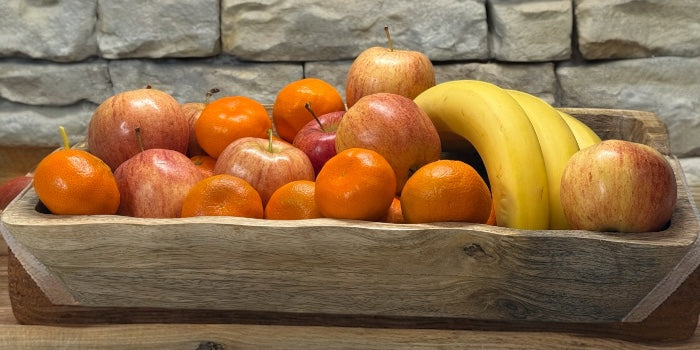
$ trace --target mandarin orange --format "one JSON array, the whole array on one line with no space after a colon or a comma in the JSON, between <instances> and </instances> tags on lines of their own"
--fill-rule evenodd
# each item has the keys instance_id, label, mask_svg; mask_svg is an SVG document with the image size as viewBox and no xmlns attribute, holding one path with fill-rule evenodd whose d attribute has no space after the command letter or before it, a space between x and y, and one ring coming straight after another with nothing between
<instances>
[{"instance_id":1,"label":"mandarin orange","mask_svg":"<svg viewBox=\"0 0 700 350\"><path fill-rule=\"evenodd\" d=\"M407 223L417 223L451 221L459 221L477 223L486 223L491 212L492 202L490 190L484 180L472 166L461 161L441 159L427 164L418 169L408 180L401 193L401 205L403 215Z\"/></svg>"},{"instance_id":2,"label":"mandarin orange","mask_svg":"<svg viewBox=\"0 0 700 350\"><path fill-rule=\"evenodd\" d=\"M496 226L497 226L496 216L495 205L495 204L492 200L492 204L489 216L486 222L487 225Z\"/></svg>"},{"instance_id":3,"label":"mandarin orange","mask_svg":"<svg viewBox=\"0 0 700 350\"><path fill-rule=\"evenodd\" d=\"M254 218L263 218L263 206L261 198L257 191L246 181L236 176L225 174L220 174L205 178L194 185L189 191L183 203L181 217L206 216L230 216Z\"/></svg>"},{"instance_id":4,"label":"mandarin orange","mask_svg":"<svg viewBox=\"0 0 700 350\"><path fill-rule=\"evenodd\" d=\"M48 209L51 213L59 215L82 215L115 214L119 208L120 196L116 180L110 167L98 157L86 151L77 149L70 149L68 139L62 126L61 131L64 146L43 158L36 167L33 186L39 199Z\"/></svg>"},{"instance_id":5,"label":"mandarin orange","mask_svg":"<svg viewBox=\"0 0 700 350\"><path fill-rule=\"evenodd\" d=\"M316 204L320 212L324 217L373 221L378 221L386 214L395 196L396 182L396 176L391 166L385 158L375 151L361 148L349 148L330 158L321 169L316 179L316 187L315 196Z\"/></svg>"},{"instance_id":6,"label":"mandarin orange","mask_svg":"<svg viewBox=\"0 0 700 350\"><path fill-rule=\"evenodd\" d=\"M387 212L381 221L389 223L395 223L399 224L401 223L405 223L401 208L401 203L399 197L395 197L392 202Z\"/></svg>"},{"instance_id":7,"label":"mandarin orange","mask_svg":"<svg viewBox=\"0 0 700 350\"><path fill-rule=\"evenodd\" d=\"M315 194L315 182L308 180L297 180L288 183L275 190L269 199L265 208L264 215L265 219L280 220L292 220L316 218L322 217L316 205L314 194Z\"/></svg>"},{"instance_id":8,"label":"mandarin orange","mask_svg":"<svg viewBox=\"0 0 700 350\"><path fill-rule=\"evenodd\" d=\"M305 106L308 103L313 111L317 116L332 112L345 110L345 105L342 97L335 87L323 80L316 78L304 78L290 83L283 87L278 93L274 102L272 114L274 127L277 134L283 139L291 143L300 129L309 122L313 120L313 116Z\"/></svg>"},{"instance_id":9,"label":"mandarin orange","mask_svg":"<svg viewBox=\"0 0 700 350\"><path fill-rule=\"evenodd\" d=\"M206 176L210 176L214 175L214 168L216 163L216 159L210 156L206 155L195 155L190 158L195 166Z\"/></svg>"},{"instance_id":10,"label":"mandarin orange","mask_svg":"<svg viewBox=\"0 0 700 350\"><path fill-rule=\"evenodd\" d=\"M224 148L237 139L248 136L266 138L268 129L273 126L268 113L264 106L255 100L244 96L226 96L218 99L207 104L194 124L196 140L204 151L213 158L217 158Z\"/></svg>"}]
</instances>

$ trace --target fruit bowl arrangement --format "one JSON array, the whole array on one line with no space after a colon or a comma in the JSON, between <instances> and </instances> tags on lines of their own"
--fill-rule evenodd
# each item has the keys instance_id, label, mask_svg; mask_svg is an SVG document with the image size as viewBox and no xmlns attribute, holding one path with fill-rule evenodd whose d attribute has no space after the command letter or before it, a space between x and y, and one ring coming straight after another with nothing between
<instances>
[{"instance_id":1,"label":"fruit bowl arrangement","mask_svg":"<svg viewBox=\"0 0 700 350\"><path fill-rule=\"evenodd\" d=\"M193 132L171 137L142 122L135 130L117 116L138 114L114 111L119 102L106 103L97 108L86 142L69 150L102 157L114 172L101 176L113 191L77 199L55 194L55 181L38 165L34 181L2 214L2 234L15 257L52 304L84 307L252 313L267 317L348 318L386 320L390 323L459 327L485 324L642 324L689 279L698 280L700 249L698 214L677 160L670 154L667 127L652 113L642 111L553 107L528 94L477 81L432 82L408 98L397 84L395 92L363 91L363 79L348 79L354 102L338 112L338 99L309 96L289 102L291 93L280 93L274 105L265 107L243 96L227 97L191 109L195 119L178 116L176 127ZM484 179L467 170L436 188L449 189L454 180L471 179L465 192L425 191L439 176L426 170L448 154L484 168ZM315 193L305 197L305 190L286 189L306 210L294 211L276 198L277 190L292 182L315 185ZM187 138L201 141L197 156L214 156L213 174L204 175L185 155L194 155ZM212 203L227 185L211 180L225 175L236 179L236 201ZM83 202L104 201L109 204L107 211L78 214ZM697 307L689 307L690 321L679 328L684 332L697 324ZM245 120L250 136L226 124L227 120ZM328 144L328 133L334 146L320 152L310 143ZM285 211L297 215L292 219L271 218ZM443 216L464 209L468 218ZM390 50L372 50L372 55L394 55ZM396 200L401 210L388 216ZM161 94L147 89L137 96ZM317 81L304 80L296 83L320 85ZM176 171L162 170L177 163ZM246 111L231 117L233 109ZM463 169L450 163L450 170Z\"/></svg>"},{"instance_id":2,"label":"fruit bowl arrangement","mask_svg":"<svg viewBox=\"0 0 700 350\"><path fill-rule=\"evenodd\" d=\"M141 307L179 309L243 310L265 312L380 316L504 321L565 322L588 323L641 322L690 275L699 251L697 211L688 195L678 163L669 158L678 180L678 200L669 226L662 231L645 233L619 233L572 230L520 230L482 224L438 223L405 225L325 218L294 221L278 221L231 217L207 217L148 219L120 216L57 216L37 211L38 197L30 187L2 216L8 245L53 304L99 307ZM605 138L614 136L668 149L662 126L652 114L643 112L568 108L567 112L588 124Z\"/></svg>"}]
</instances>

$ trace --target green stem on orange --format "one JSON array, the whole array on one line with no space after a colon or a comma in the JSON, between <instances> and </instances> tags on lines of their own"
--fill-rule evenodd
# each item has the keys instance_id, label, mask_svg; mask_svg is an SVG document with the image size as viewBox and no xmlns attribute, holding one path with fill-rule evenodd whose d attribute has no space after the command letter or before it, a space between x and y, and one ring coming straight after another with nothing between
<instances>
[{"instance_id":1,"label":"green stem on orange","mask_svg":"<svg viewBox=\"0 0 700 350\"><path fill-rule=\"evenodd\" d=\"M304 106L307 110L312 116L319 126L322 131L325 132L323 125L320 120L317 116L313 111L311 107L310 102L306 102L305 106Z\"/></svg>"},{"instance_id":2,"label":"green stem on orange","mask_svg":"<svg viewBox=\"0 0 700 350\"><path fill-rule=\"evenodd\" d=\"M136 127L135 130L135 132L136 136L140 151L143 152L144 150L144 149L141 137L141 132L140 127Z\"/></svg>"},{"instance_id":3,"label":"green stem on orange","mask_svg":"<svg viewBox=\"0 0 700 350\"><path fill-rule=\"evenodd\" d=\"M216 88L211 88L205 95L205 100L204 104L207 105L208 105L213 94L220 92L220 89Z\"/></svg>"},{"instance_id":4,"label":"green stem on orange","mask_svg":"<svg viewBox=\"0 0 700 350\"><path fill-rule=\"evenodd\" d=\"M69 141L67 134L64 127L63 126L59 126L59 130L62 138L64 150L65 148L66 150L70 148Z\"/></svg>"},{"instance_id":5,"label":"green stem on orange","mask_svg":"<svg viewBox=\"0 0 700 350\"><path fill-rule=\"evenodd\" d=\"M389 50L392 51L393 51L393 43L390 34L389 30L389 26L385 24L384 29L388 42Z\"/></svg>"},{"instance_id":6,"label":"green stem on orange","mask_svg":"<svg viewBox=\"0 0 700 350\"><path fill-rule=\"evenodd\" d=\"M268 129L267 131L269 140L268 147L268 152L272 153L273 151L273 131L272 129Z\"/></svg>"}]
</instances>

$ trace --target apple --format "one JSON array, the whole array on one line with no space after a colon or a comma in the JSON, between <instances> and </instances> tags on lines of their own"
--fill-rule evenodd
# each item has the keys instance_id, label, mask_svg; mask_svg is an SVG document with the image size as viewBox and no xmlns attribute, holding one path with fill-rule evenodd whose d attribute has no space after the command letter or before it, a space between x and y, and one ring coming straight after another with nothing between
<instances>
[{"instance_id":1,"label":"apple","mask_svg":"<svg viewBox=\"0 0 700 350\"><path fill-rule=\"evenodd\" d=\"M370 47L359 54L352 63L346 77L346 103L348 107L352 106L363 96L379 92L386 92L395 93L413 99L425 90L436 84L434 69L430 60L422 52L410 50L394 50L388 28L385 25L385 31L390 48L378 47Z\"/></svg>"},{"instance_id":2,"label":"apple","mask_svg":"<svg viewBox=\"0 0 700 350\"><path fill-rule=\"evenodd\" d=\"M307 108L313 116L315 120L310 121L299 130L293 141L292 145L303 151L309 158L317 175L325 162L336 154L335 143L336 131L339 124L346 111L339 111L327 113L320 116L316 116L307 104Z\"/></svg>"},{"instance_id":3,"label":"apple","mask_svg":"<svg viewBox=\"0 0 700 350\"><path fill-rule=\"evenodd\" d=\"M646 145L623 140L606 140L594 145L580 150L571 157L564 170L561 181L561 201L564 213L572 228L596 231L645 232L659 231L665 227L671 218L677 198L677 185L675 175L669 163L661 153Z\"/></svg>"},{"instance_id":4,"label":"apple","mask_svg":"<svg viewBox=\"0 0 700 350\"><path fill-rule=\"evenodd\" d=\"M265 206L273 192L286 183L297 180L316 180L313 166L307 155L302 151L289 143L272 138L272 130L268 130L269 138L245 137L235 140L226 147L217 159L214 169L214 174L229 174L242 178L252 185L259 193Z\"/></svg>"},{"instance_id":5,"label":"apple","mask_svg":"<svg viewBox=\"0 0 700 350\"><path fill-rule=\"evenodd\" d=\"M339 124L336 133L336 151L340 152L348 148L357 147L370 149L380 153L391 165L395 172L397 179L396 193L399 194L410 174L421 166L440 159L441 153L441 143L437 130L428 116L413 100L401 95L390 93L375 93L363 97L354 105L348 109Z\"/></svg>"},{"instance_id":6,"label":"apple","mask_svg":"<svg viewBox=\"0 0 700 350\"><path fill-rule=\"evenodd\" d=\"M202 102L190 102L184 103L181 107L183 112L189 123L190 127L190 132L186 154L191 157L193 156L204 155L206 154L197 141L194 131L194 124L201 114L202 111L206 105Z\"/></svg>"},{"instance_id":7,"label":"apple","mask_svg":"<svg viewBox=\"0 0 700 350\"><path fill-rule=\"evenodd\" d=\"M191 187L206 176L199 169L185 154L174 150L153 148L142 151L120 164L114 172L121 198L118 215L149 218L172 218L179 217L184 199Z\"/></svg>"},{"instance_id":8,"label":"apple","mask_svg":"<svg viewBox=\"0 0 700 350\"><path fill-rule=\"evenodd\" d=\"M203 110L209 102L212 95L221 91L217 88L212 88L205 95L205 102L188 102L181 105L182 110L189 123L190 130L187 153L185 154L190 157L206 155L206 153L199 144L196 138L194 126L196 122L199 118Z\"/></svg>"},{"instance_id":9,"label":"apple","mask_svg":"<svg viewBox=\"0 0 700 350\"><path fill-rule=\"evenodd\" d=\"M0 186L0 210L4 210L11 201L16 197L31 183L33 178L28 175L23 175L21 176L16 176L10 179Z\"/></svg>"},{"instance_id":10,"label":"apple","mask_svg":"<svg viewBox=\"0 0 700 350\"><path fill-rule=\"evenodd\" d=\"M187 152L190 129L188 121L184 114L180 105L169 93L150 88L125 91L111 96L97 107L92 116L88 125L87 136L87 142L89 151L106 162L112 169L116 169L120 164L141 151L134 137L133 130L138 127L142 130L144 149L157 148L174 150L184 154Z\"/></svg>"}]
</instances>

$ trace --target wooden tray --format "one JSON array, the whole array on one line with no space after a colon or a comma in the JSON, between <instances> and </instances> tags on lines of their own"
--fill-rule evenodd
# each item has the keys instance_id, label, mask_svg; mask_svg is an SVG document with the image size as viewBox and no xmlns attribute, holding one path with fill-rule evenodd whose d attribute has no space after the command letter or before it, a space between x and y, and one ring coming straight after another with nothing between
<instances>
[{"instance_id":1,"label":"wooden tray","mask_svg":"<svg viewBox=\"0 0 700 350\"><path fill-rule=\"evenodd\" d=\"M10 295L18 321L33 324L72 324L154 322L216 323L220 322L422 328L573 331L639 339L674 340L690 338L696 327L700 311L699 232L698 216L676 159L668 156L678 179L678 204L670 226L662 232L622 234L575 231L529 231L468 224L395 225L322 219L296 222L269 222L242 218L140 219L111 216L91 217L57 217L35 211L38 201L30 188L2 216L3 233L13 251L9 261ZM603 138L620 138L645 143L669 154L666 127L650 112L590 109L565 110L593 127Z\"/></svg>"}]
</instances>

